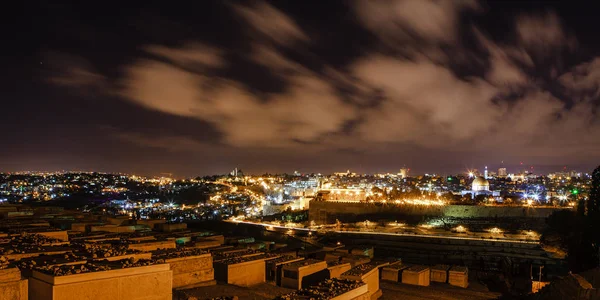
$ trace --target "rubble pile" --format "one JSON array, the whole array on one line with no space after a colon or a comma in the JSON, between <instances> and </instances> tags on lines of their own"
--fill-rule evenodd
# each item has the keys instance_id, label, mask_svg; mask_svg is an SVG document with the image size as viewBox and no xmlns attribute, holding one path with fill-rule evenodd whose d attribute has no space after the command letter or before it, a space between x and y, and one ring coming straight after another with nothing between
<instances>
[{"instance_id":1,"label":"rubble pile","mask_svg":"<svg viewBox=\"0 0 600 300\"><path fill-rule=\"evenodd\" d=\"M137 261L132 258L132 259L118 261L117 263L120 263L122 269L123 268L127 268L136 267L147 266L162 263L164 263L164 260L160 259L156 260L156 259L149 260L143 259L137 260Z\"/></svg>"},{"instance_id":2,"label":"rubble pile","mask_svg":"<svg viewBox=\"0 0 600 300\"><path fill-rule=\"evenodd\" d=\"M37 234L22 234L20 235L11 237L9 242L4 248L0 248L0 255L31 253L32 252L42 251L44 246L49 244L56 243L64 243L63 241L56 239L47 237Z\"/></svg>"},{"instance_id":3,"label":"rubble pile","mask_svg":"<svg viewBox=\"0 0 600 300\"><path fill-rule=\"evenodd\" d=\"M111 247L105 247L98 245L89 245L86 250L87 254L93 259L100 258L105 258L117 256L121 256L134 253L138 253L141 251L132 250L128 249L126 245L114 245Z\"/></svg>"},{"instance_id":4,"label":"rubble pile","mask_svg":"<svg viewBox=\"0 0 600 300\"><path fill-rule=\"evenodd\" d=\"M63 276L83 273L112 270L109 266L101 265L90 263L85 263L87 264L75 265L49 266L40 266L33 268L37 271L47 274L55 276Z\"/></svg>"},{"instance_id":5,"label":"rubble pile","mask_svg":"<svg viewBox=\"0 0 600 300\"><path fill-rule=\"evenodd\" d=\"M8 268L9 264L9 262L7 258L3 256L0 256L0 270Z\"/></svg>"},{"instance_id":6,"label":"rubble pile","mask_svg":"<svg viewBox=\"0 0 600 300\"><path fill-rule=\"evenodd\" d=\"M268 262L276 264L279 263L294 260L295 258L295 257L288 255L284 255L286 256L281 256Z\"/></svg>"},{"instance_id":7,"label":"rubble pile","mask_svg":"<svg viewBox=\"0 0 600 300\"><path fill-rule=\"evenodd\" d=\"M314 264L322 262L321 260L311 259L308 259L304 260L292 263L287 265L288 268L298 268Z\"/></svg>"},{"instance_id":8,"label":"rubble pile","mask_svg":"<svg viewBox=\"0 0 600 300\"><path fill-rule=\"evenodd\" d=\"M329 279L319 283L319 284L284 295L277 297L276 300L287 300L310 299L320 300L331 299L364 285L364 283L356 281L335 279Z\"/></svg>"},{"instance_id":9,"label":"rubble pile","mask_svg":"<svg viewBox=\"0 0 600 300\"><path fill-rule=\"evenodd\" d=\"M372 270L378 266L375 264L363 264L354 267L351 269L343 273L343 275L352 276L361 276L371 271Z\"/></svg>"},{"instance_id":10,"label":"rubble pile","mask_svg":"<svg viewBox=\"0 0 600 300\"><path fill-rule=\"evenodd\" d=\"M331 261L327 261L328 268L329 267L331 267L336 266L344 263L340 262L342 261L337 260L333 260Z\"/></svg>"},{"instance_id":11,"label":"rubble pile","mask_svg":"<svg viewBox=\"0 0 600 300\"><path fill-rule=\"evenodd\" d=\"M233 257L221 260L218 262L228 265L241 263L255 260L264 259L265 257L265 255L255 255L257 256L245 257Z\"/></svg>"},{"instance_id":12,"label":"rubble pile","mask_svg":"<svg viewBox=\"0 0 600 300\"><path fill-rule=\"evenodd\" d=\"M155 264L164 263L164 260L141 260L128 259L112 262L104 262L96 263L88 262L84 264L74 265L52 265L48 264L42 265L35 265L35 261L32 261L33 265L32 269L47 274L55 276L62 276L101 271L106 271L116 269L120 269L153 265Z\"/></svg>"},{"instance_id":13,"label":"rubble pile","mask_svg":"<svg viewBox=\"0 0 600 300\"><path fill-rule=\"evenodd\" d=\"M42 266L66 264L70 262L79 261L86 259L73 253L66 253L60 256L59 255L45 256L37 257L33 258L23 259L18 262L17 267L22 270L30 270Z\"/></svg>"},{"instance_id":14,"label":"rubble pile","mask_svg":"<svg viewBox=\"0 0 600 300\"><path fill-rule=\"evenodd\" d=\"M219 258L220 259L224 259L242 256L245 255L249 255L257 253L258 251L249 249L247 250L236 252L217 252L213 254L214 256Z\"/></svg>"},{"instance_id":15,"label":"rubble pile","mask_svg":"<svg viewBox=\"0 0 600 300\"><path fill-rule=\"evenodd\" d=\"M202 255L208 253L207 251L200 249L193 248L189 249L180 248L177 248L173 249L166 249L158 251L153 252L153 257L159 259L164 259L179 258L183 257L192 256Z\"/></svg>"}]
</instances>

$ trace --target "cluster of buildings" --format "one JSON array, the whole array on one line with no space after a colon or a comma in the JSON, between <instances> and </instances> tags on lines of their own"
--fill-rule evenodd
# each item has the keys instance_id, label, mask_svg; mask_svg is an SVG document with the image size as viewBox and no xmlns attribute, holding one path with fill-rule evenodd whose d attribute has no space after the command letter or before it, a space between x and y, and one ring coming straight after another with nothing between
<instances>
[{"instance_id":1,"label":"cluster of buildings","mask_svg":"<svg viewBox=\"0 0 600 300\"><path fill-rule=\"evenodd\" d=\"M237 168L227 175L175 180L168 177L146 177L122 174L84 173L23 173L0 174L0 203L24 203L53 201L58 203L88 210L108 210L115 214L129 214L141 219L158 217L174 221L220 219L243 216L249 218L276 214L290 210L296 211L309 209L311 200L319 200L345 202L432 205L467 204L575 206L576 201L586 198L591 182L589 174L573 171L569 172L563 171L545 175L537 175L528 170L512 173L503 167L494 172L485 167L483 172L473 170L457 175L441 175L435 174L413 175L408 168L401 168L398 173L360 174L349 171L330 174L303 174L299 173L255 176L247 175Z\"/></svg>"},{"instance_id":2,"label":"cluster of buildings","mask_svg":"<svg viewBox=\"0 0 600 300\"><path fill-rule=\"evenodd\" d=\"M431 280L444 282L465 288L468 284L468 270L456 266L443 271L424 265L405 265L398 259L377 259L374 255L375 248L367 246L345 246L340 243L322 244L315 240L310 241L312 247L296 247L276 241L258 240L249 236L224 235L210 231L189 229L186 223L169 223L164 219L134 219L128 215L112 216L87 212L66 210L55 208L31 208L34 215L3 214L0 224L0 294L3 299L168 299L197 297L206 294L206 288L217 284L252 288L266 283L279 288L272 298L279 299L376 299L381 296L380 279L392 282L428 286ZM7 212L25 209L18 205L0 205L0 210ZM238 295L226 294L210 295L208 299L228 299Z\"/></svg>"}]
</instances>

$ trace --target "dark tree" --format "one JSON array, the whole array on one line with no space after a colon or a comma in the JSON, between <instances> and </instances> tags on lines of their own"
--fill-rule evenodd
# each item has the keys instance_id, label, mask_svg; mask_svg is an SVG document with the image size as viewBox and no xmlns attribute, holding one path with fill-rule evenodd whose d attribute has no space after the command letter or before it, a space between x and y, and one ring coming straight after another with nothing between
<instances>
[{"instance_id":1,"label":"dark tree","mask_svg":"<svg viewBox=\"0 0 600 300\"><path fill-rule=\"evenodd\" d=\"M586 232L590 238L596 250L596 254L598 254L600 250L600 232L598 229L600 226L600 166L593 171L592 176L592 187L591 185L587 206L588 212L586 226Z\"/></svg>"},{"instance_id":2,"label":"dark tree","mask_svg":"<svg viewBox=\"0 0 600 300\"><path fill-rule=\"evenodd\" d=\"M593 171L592 176L592 185L590 190L588 202L587 204L588 216L594 220L599 221L600 213L600 166Z\"/></svg>"},{"instance_id":3,"label":"dark tree","mask_svg":"<svg viewBox=\"0 0 600 300\"><path fill-rule=\"evenodd\" d=\"M576 273L597 267L599 262L600 234L597 229L600 225L600 166L594 170L591 190L587 201L581 198L578 202L576 211L555 211L547 220L547 226L541 240L542 244L557 247L567 251L567 259L570 270Z\"/></svg>"}]
</instances>

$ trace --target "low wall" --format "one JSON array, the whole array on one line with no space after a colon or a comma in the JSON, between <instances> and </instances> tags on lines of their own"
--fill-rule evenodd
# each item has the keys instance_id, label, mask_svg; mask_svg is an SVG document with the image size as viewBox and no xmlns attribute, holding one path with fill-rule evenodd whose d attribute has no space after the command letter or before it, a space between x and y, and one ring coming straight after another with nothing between
<instances>
[{"instance_id":1,"label":"low wall","mask_svg":"<svg viewBox=\"0 0 600 300\"><path fill-rule=\"evenodd\" d=\"M430 281L435 282L439 282L446 283L448 280L448 271L451 267L447 265L436 265L436 266L430 268Z\"/></svg>"},{"instance_id":2,"label":"low wall","mask_svg":"<svg viewBox=\"0 0 600 300\"><path fill-rule=\"evenodd\" d=\"M266 281L265 270L265 263L263 259L254 260L233 264L229 264L218 262L214 262L214 273L217 280L231 284L241 286L250 286L262 283Z\"/></svg>"},{"instance_id":3,"label":"low wall","mask_svg":"<svg viewBox=\"0 0 600 300\"><path fill-rule=\"evenodd\" d=\"M309 260L305 260L283 266L283 274L281 282L281 286L298 290L317 283L327 278L329 273L327 269L327 264L325 261Z\"/></svg>"},{"instance_id":4,"label":"low wall","mask_svg":"<svg viewBox=\"0 0 600 300\"><path fill-rule=\"evenodd\" d=\"M349 263L341 263L339 264L327 267L327 268L329 272L329 278L341 278L341 275L345 272L351 269L351 264Z\"/></svg>"},{"instance_id":5,"label":"low wall","mask_svg":"<svg viewBox=\"0 0 600 300\"><path fill-rule=\"evenodd\" d=\"M140 225L144 225L148 226L153 229L155 228L157 224L161 224L166 223L166 220L164 219L145 219L143 220L136 220L136 224Z\"/></svg>"},{"instance_id":6,"label":"low wall","mask_svg":"<svg viewBox=\"0 0 600 300\"><path fill-rule=\"evenodd\" d=\"M468 268L460 266L454 266L449 270L448 275L448 283L451 285L467 288L468 286Z\"/></svg>"},{"instance_id":7,"label":"low wall","mask_svg":"<svg viewBox=\"0 0 600 300\"><path fill-rule=\"evenodd\" d=\"M407 268L408 268L408 266L400 264L393 264L382 268L381 277L382 280L394 282L401 282L402 280L402 271Z\"/></svg>"},{"instance_id":8,"label":"low wall","mask_svg":"<svg viewBox=\"0 0 600 300\"><path fill-rule=\"evenodd\" d=\"M110 225L100 225L98 226L91 226L90 228L91 232L102 232L121 233L130 233L135 232L135 226L130 226Z\"/></svg>"},{"instance_id":9,"label":"low wall","mask_svg":"<svg viewBox=\"0 0 600 300\"><path fill-rule=\"evenodd\" d=\"M363 285L355 289L349 291L341 295L339 295L331 299L332 300L370 300L371 298L368 289L367 285Z\"/></svg>"},{"instance_id":10,"label":"low wall","mask_svg":"<svg viewBox=\"0 0 600 300\"><path fill-rule=\"evenodd\" d=\"M512 207L506 206L478 206L458 205L436 206L403 205L387 204L351 203L319 201L313 201L309 208L309 220L313 221L317 224L333 224L337 218L342 222L351 221L357 216L364 215L375 215L379 214L384 215L411 216L444 217L469 218L470 217L518 217L545 218L560 208L544 207L531 208L516 206Z\"/></svg>"},{"instance_id":11,"label":"low wall","mask_svg":"<svg viewBox=\"0 0 600 300\"><path fill-rule=\"evenodd\" d=\"M342 274L341 278L350 280L361 281L367 284L369 299L378 299L382 293L379 287L379 267L375 266L371 270L366 273L359 276L355 275L350 275Z\"/></svg>"},{"instance_id":12,"label":"low wall","mask_svg":"<svg viewBox=\"0 0 600 300\"><path fill-rule=\"evenodd\" d=\"M44 232L30 232L33 233L38 234L46 237L58 239L62 241L67 241L69 240L67 231L48 231Z\"/></svg>"},{"instance_id":13,"label":"low wall","mask_svg":"<svg viewBox=\"0 0 600 300\"><path fill-rule=\"evenodd\" d=\"M21 272L16 268L10 268L6 269L0 270L0 299L13 300L28 300L28 279L21 279Z\"/></svg>"},{"instance_id":14,"label":"low wall","mask_svg":"<svg viewBox=\"0 0 600 300\"><path fill-rule=\"evenodd\" d=\"M176 245L174 240L169 240L165 241L155 241L149 242L133 243L128 245L128 249L133 250L138 250L143 252L147 252L152 251L159 249L167 249L176 248Z\"/></svg>"},{"instance_id":15,"label":"low wall","mask_svg":"<svg viewBox=\"0 0 600 300\"><path fill-rule=\"evenodd\" d=\"M415 285L426 286L430 286L430 270L428 267L420 266L413 266L403 270L402 275L402 283Z\"/></svg>"},{"instance_id":16,"label":"low wall","mask_svg":"<svg viewBox=\"0 0 600 300\"><path fill-rule=\"evenodd\" d=\"M185 223L173 223L175 224L167 223L158 223L160 224L155 224L155 228L160 231L165 232L169 232L186 230L187 228L187 224Z\"/></svg>"},{"instance_id":17,"label":"low wall","mask_svg":"<svg viewBox=\"0 0 600 300\"><path fill-rule=\"evenodd\" d=\"M92 299L154 300L162 299L167 300L172 300L172 272L167 264L155 265L106 271L63 276L53 276L34 271L29 281L29 300L69 300Z\"/></svg>"},{"instance_id":18,"label":"low wall","mask_svg":"<svg viewBox=\"0 0 600 300\"><path fill-rule=\"evenodd\" d=\"M195 285L200 283L209 282L214 280L214 273L212 257L210 253L201 255L184 257L178 258L166 259L165 262L170 264L170 267L173 272L173 288L177 288Z\"/></svg>"}]
</instances>

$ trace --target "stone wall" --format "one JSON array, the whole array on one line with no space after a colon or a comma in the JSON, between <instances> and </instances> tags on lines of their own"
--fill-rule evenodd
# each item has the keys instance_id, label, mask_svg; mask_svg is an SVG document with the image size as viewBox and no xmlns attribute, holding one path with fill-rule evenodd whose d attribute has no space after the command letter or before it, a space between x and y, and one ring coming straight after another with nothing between
<instances>
[{"instance_id":1,"label":"stone wall","mask_svg":"<svg viewBox=\"0 0 600 300\"><path fill-rule=\"evenodd\" d=\"M227 264L219 262L215 262L214 265L215 278L220 281L230 284L241 286L250 286L265 282L266 281L265 270L265 261L261 259L234 264Z\"/></svg>"},{"instance_id":2,"label":"stone wall","mask_svg":"<svg viewBox=\"0 0 600 300\"><path fill-rule=\"evenodd\" d=\"M46 237L58 239L62 241L67 241L69 240L67 231L45 231L41 232L31 232L33 233L41 235Z\"/></svg>"},{"instance_id":3,"label":"stone wall","mask_svg":"<svg viewBox=\"0 0 600 300\"><path fill-rule=\"evenodd\" d=\"M379 287L379 267L375 266L373 269L366 273L359 276L355 275L350 275L342 274L341 278L350 280L361 281L367 284L369 297L371 299L378 299L382 293Z\"/></svg>"},{"instance_id":4,"label":"stone wall","mask_svg":"<svg viewBox=\"0 0 600 300\"><path fill-rule=\"evenodd\" d=\"M114 225L110 224L112 225L104 225L90 226L91 233L92 232L102 232L121 233L130 233L135 232L136 228L133 226L126 226Z\"/></svg>"},{"instance_id":5,"label":"stone wall","mask_svg":"<svg viewBox=\"0 0 600 300\"><path fill-rule=\"evenodd\" d=\"M210 253L207 254L177 258L167 259L166 262L170 264L170 267L173 272L173 288L177 288L194 285L201 283L214 281L214 273L212 257Z\"/></svg>"},{"instance_id":6,"label":"stone wall","mask_svg":"<svg viewBox=\"0 0 600 300\"><path fill-rule=\"evenodd\" d=\"M341 278L341 275L345 272L351 269L351 264L349 263L341 263L336 265L330 266L327 268L329 272L329 278Z\"/></svg>"},{"instance_id":7,"label":"stone wall","mask_svg":"<svg viewBox=\"0 0 600 300\"><path fill-rule=\"evenodd\" d=\"M34 271L29 281L29 300L45 300L49 299L58 300L102 299L111 300L172 300L172 272L167 264L148 266L78 274L63 276L53 276Z\"/></svg>"},{"instance_id":8,"label":"stone wall","mask_svg":"<svg viewBox=\"0 0 600 300\"><path fill-rule=\"evenodd\" d=\"M16 268L9 268L7 269L0 270L0 299L21 300L28 300L28 281L25 279L21 279L21 272Z\"/></svg>"},{"instance_id":9,"label":"stone wall","mask_svg":"<svg viewBox=\"0 0 600 300\"><path fill-rule=\"evenodd\" d=\"M463 205L429 206L356 203L314 201L310 204L309 213L309 219L317 224L333 224L337 218L343 222L349 222L356 221L356 216L376 215L412 216L433 217L454 217L459 218L482 217L518 217L545 218L560 208L544 207L532 208L517 206L510 207L506 206L475 206Z\"/></svg>"},{"instance_id":10,"label":"stone wall","mask_svg":"<svg viewBox=\"0 0 600 300\"><path fill-rule=\"evenodd\" d=\"M164 232L170 232L186 230L187 228L187 224L185 223L164 223L160 224L156 224L155 227L158 230Z\"/></svg>"},{"instance_id":11,"label":"stone wall","mask_svg":"<svg viewBox=\"0 0 600 300\"><path fill-rule=\"evenodd\" d=\"M153 251L159 249L169 249L176 248L176 245L174 240L169 240L165 241L151 241L147 242L133 243L128 245L128 249L133 250L138 250L144 252L148 252Z\"/></svg>"}]
</instances>

